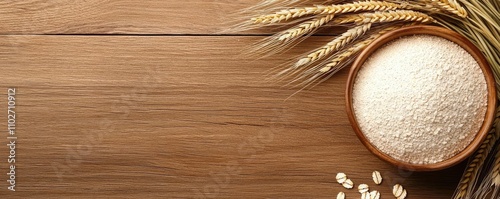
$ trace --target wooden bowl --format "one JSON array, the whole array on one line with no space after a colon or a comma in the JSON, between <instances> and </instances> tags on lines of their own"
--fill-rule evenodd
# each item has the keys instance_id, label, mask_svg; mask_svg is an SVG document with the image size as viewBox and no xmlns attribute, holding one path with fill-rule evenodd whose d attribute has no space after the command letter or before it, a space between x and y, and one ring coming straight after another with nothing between
<instances>
[{"instance_id":1,"label":"wooden bowl","mask_svg":"<svg viewBox=\"0 0 500 199\"><path fill-rule=\"evenodd\" d=\"M381 159L394 165L407 170L418 171L433 171L447 168L457 164L464 160L476 151L486 137L492 125L495 116L496 104L496 96L495 81L491 70L485 58L479 49L466 38L453 31L440 27L424 25L412 26L399 29L389 32L372 42L369 46L364 49L354 62L349 74L346 91L346 103L347 113L351 124L356 134L362 143L375 155ZM471 143L462 151L451 158L438 163L430 164L413 164L397 160L380 151L374 146L370 142L365 136L360 129L355 116L352 104L352 91L357 74L367 58L380 47L389 42L404 36L418 35L420 34L438 36L456 43L472 55L479 64L486 79L488 92L488 98L486 115L483 123L479 131Z\"/></svg>"}]
</instances>

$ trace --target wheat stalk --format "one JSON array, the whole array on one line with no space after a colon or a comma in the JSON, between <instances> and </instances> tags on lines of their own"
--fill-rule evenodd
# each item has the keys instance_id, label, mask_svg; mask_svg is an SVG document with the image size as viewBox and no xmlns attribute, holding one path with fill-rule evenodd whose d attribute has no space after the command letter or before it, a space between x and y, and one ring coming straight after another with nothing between
<instances>
[{"instance_id":1,"label":"wheat stalk","mask_svg":"<svg viewBox=\"0 0 500 199\"><path fill-rule=\"evenodd\" d=\"M401 5L393 3L381 1L360 1L356 2L343 4L326 6L324 5L319 5L308 7L295 8L282 10L272 14L259 16L251 19L254 23L276 23L289 20L293 18L298 18L306 15L321 14L340 14L353 12L364 11L372 11L391 10L402 9Z\"/></svg>"},{"instance_id":2,"label":"wheat stalk","mask_svg":"<svg viewBox=\"0 0 500 199\"><path fill-rule=\"evenodd\" d=\"M376 23L384 23L398 21L409 21L425 23L432 22L436 22L432 17L426 14L420 12L408 10L397 10L395 11L380 11L369 13L352 14L337 18L331 23L338 24L342 24L353 23L357 24Z\"/></svg>"},{"instance_id":3,"label":"wheat stalk","mask_svg":"<svg viewBox=\"0 0 500 199\"><path fill-rule=\"evenodd\" d=\"M297 67L304 65L309 64L330 55L334 52L339 50L366 33L371 27L372 23L368 23L363 25L357 26L348 30L347 31L330 42L311 53L307 55L307 57L301 59L294 65Z\"/></svg>"}]
</instances>

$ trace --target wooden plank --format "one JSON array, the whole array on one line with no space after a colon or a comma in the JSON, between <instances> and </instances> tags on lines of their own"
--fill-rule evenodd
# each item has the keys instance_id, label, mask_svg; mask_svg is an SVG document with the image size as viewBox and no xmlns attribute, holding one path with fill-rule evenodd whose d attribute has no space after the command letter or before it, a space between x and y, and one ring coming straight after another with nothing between
<instances>
[{"instance_id":1,"label":"wooden plank","mask_svg":"<svg viewBox=\"0 0 500 199\"><path fill-rule=\"evenodd\" d=\"M113 1L91 0L84 1L56 0L45 1L35 0L18 1L9 0L0 2L0 17L2 21L0 28L1 34L214 34L226 29L233 24L235 11L257 4L260 0L186 0L182 1L174 0L127 0ZM258 30L252 33L263 33Z\"/></svg>"},{"instance_id":2,"label":"wooden plank","mask_svg":"<svg viewBox=\"0 0 500 199\"><path fill-rule=\"evenodd\" d=\"M344 90L347 74L346 70L315 88L298 94L285 101L294 90L283 89L277 85L262 82L262 72L303 52L305 48L324 42L327 38L319 37L283 55L255 61L237 57L240 51L262 37L152 37L117 36L0 36L0 91L5 97L8 87L17 87L17 192L8 192L5 174L1 181L0 198L238 198L332 198L340 191L346 191L349 198L360 197L356 190L345 190L335 182L335 173L346 172L356 184L365 183L382 192L384 198L391 198L391 185L401 182L408 190L410 198L450 198L463 169L463 165L439 172L425 173L406 172L386 164L369 153L356 138L350 126L344 110ZM385 179L381 186L375 186L371 181L372 170L380 170ZM0 118L6 118L7 98L0 98ZM0 150L1 157L9 154L5 145ZM5 162L0 167L0 172L8 171ZM7 129L5 120L0 125L1 129Z\"/></svg>"}]
</instances>

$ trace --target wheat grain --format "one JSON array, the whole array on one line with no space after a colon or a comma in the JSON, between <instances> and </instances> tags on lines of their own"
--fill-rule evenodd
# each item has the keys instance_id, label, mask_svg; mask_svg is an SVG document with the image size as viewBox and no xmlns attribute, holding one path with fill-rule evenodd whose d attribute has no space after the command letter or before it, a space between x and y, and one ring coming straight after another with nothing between
<instances>
[{"instance_id":1,"label":"wheat grain","mask_svg":"<svg viewBox=\"0 0 500 199\"><path fill-rule=\"evenodd\" d=\"M331 21L334 17L333 13L332 15L328 15L320 17L317 18L303 23L294 28L287 30L283 33L278 36L278 40L282 42L285 42L304 35L308 33L312 32L318 28Z\"/></svg>"},{"instance_id":2,"label":"wheat grain","mask_svg":"<svg viewBox=\"0 0 500 199\"><path fill-rule=\"evenodd\" d=\"M420 12L408 10L398 10L394 11L380 11L369 13L352 14L337 18L332 23L336 24L357 23L355 24L378 23L384 23L398 21L409 21L425 23L432 22L436 22L432 17L426 14Z\"/></svg>"},{"instance_id":3,"label":"wheat grain","mask_svg":"<svg viewBox=\"0 0 500 199\"><path fill-rule=\"evenodd\" d=\"M272 14L259 16L251 19L254 23L276 23L289 20L293 18L298 18L306 15L321 14L338 14L354 12L363 11L374 11L391 10L402 9L401 5L382 1L360 1L358 2L326 6L324 5L319 5L308 7L295 8L282 10Z\"/></svg>"},{"instance_id":4,"label":"wheat grain","mask_svg":"<svg viewBox=\"0 0 500 199\"><path fill-rule=\"evenodd\" d=\"M294 66L297 67L308 64L323 58L330 55L334 52L339 50L366 33L370 29L372 24L368 23L363 25L352 28L348 30L344 33L322 47L318 49L307 55L307 57L300 59Z\"/></svg>"}]
</instances>

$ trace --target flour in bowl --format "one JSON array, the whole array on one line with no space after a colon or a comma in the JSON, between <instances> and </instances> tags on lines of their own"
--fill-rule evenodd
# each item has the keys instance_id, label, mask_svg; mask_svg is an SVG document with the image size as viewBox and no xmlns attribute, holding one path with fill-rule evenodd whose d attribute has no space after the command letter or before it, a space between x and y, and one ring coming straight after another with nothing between
<instances>
[{"instance_id":1,"label":"flour in bowl","mask_svg":"<svg viewBox=\"0 0 500 199\"><path fill-rule=\"evenodd\" d=\"M393 41L375 51L366 61L357 74L353 88L352 101L355 116L362 132L372 144L382 152L400 161L415 164L431 164L440 162L452 157L466 148L473 140L483 124L487 107L487 86L485 77L478 63L465 49L450 41L440 37L428 35L415 35L400 38Z\"/></svg>"}]
</instances>

